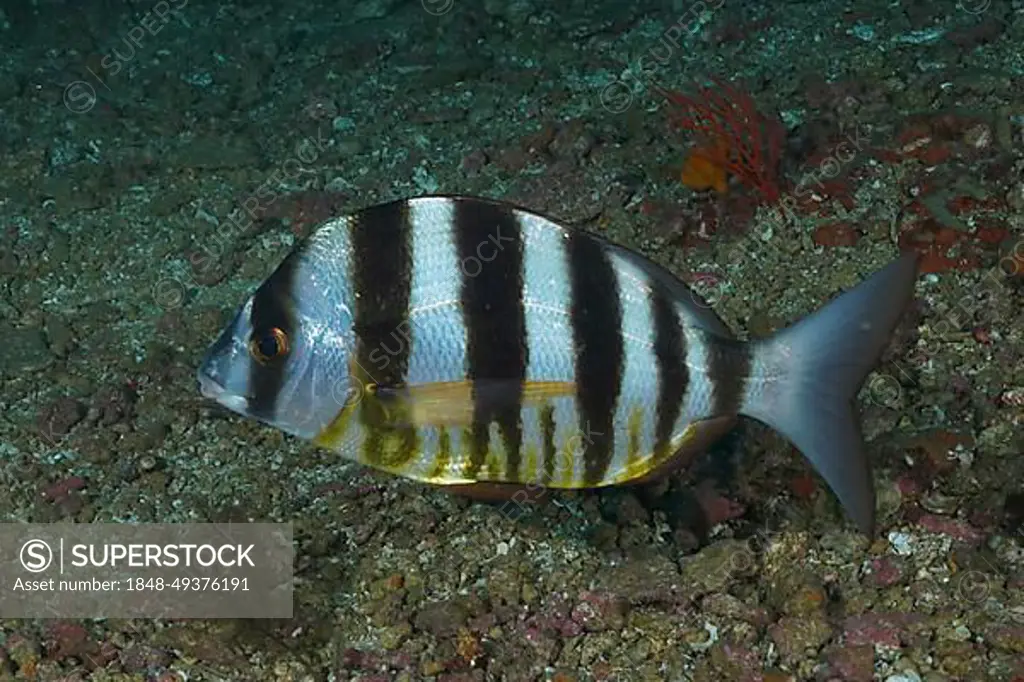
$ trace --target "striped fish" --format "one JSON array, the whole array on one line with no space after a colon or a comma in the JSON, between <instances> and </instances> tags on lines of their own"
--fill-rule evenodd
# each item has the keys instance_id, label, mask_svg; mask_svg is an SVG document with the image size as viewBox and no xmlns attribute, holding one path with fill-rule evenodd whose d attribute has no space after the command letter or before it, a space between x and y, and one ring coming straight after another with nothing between
<instances>
[{"instance_id":1,"label":"striped fish","mask_svg":"<svg viewBox=\"0 0 1024 682\"><path fill-rule=\"evenodd\" d=\"M632 251L509 204L468 197L426 196L381 205L326 222L292 252L244 305L206 354L198 374L201 393L222 405L368 466L435 485L515 484L559 488L589 488L645 481L681 464L730 429L740 414L760 420L787 437L812 462L864 533L874 534L874 488L853 406L854 396L881 353L913 292L917 259L907 254L809 317L770 338L749 343L737 342L717 316L671 273Z\"/></svg>"}]
</instances>

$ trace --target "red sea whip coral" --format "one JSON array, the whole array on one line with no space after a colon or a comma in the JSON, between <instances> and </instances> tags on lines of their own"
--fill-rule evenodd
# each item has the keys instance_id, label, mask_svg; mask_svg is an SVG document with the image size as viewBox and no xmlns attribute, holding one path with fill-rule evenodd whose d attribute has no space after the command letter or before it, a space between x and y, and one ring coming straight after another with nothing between
<instances>
[{"instance_id":1,"label":"red sea whip coral","mask_svg":"<svg viewBox=\"0 0 1024 682\"><path fill-rule=\"evenodd\" d=\"M758 203L773 204L780 198L779 163L785 130L779 119L766 117L759 112L752 97L722 80L712 79L712 86L696 86L689 95L659 87L655 89L671 104L670 118L680 127L691 132L701 153L736 177L746 186L756 191L759 196Z\"/></svg>"}]
</instances>

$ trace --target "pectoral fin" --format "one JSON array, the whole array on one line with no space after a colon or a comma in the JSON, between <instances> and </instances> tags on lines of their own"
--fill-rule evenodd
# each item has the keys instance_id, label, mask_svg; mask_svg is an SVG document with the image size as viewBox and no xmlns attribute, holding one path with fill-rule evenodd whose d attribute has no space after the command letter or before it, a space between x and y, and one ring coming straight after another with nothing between
<instances>
[{"instance_id":1,"label":"pectoral fin","mask_svg":"<svg viewBox=\"0 0 1024 682\"><path fill-rule=\"evenodd\" d=\"M539 406L554 398L575 395L575 384L571 382L532 382L522 383L517 380L478 380L416 384L397 387L374 386L369 392L388 414L388 423L397 426L402 424L420 426L466 427L472 424L476 408L486 414L495 414L518 405Z\"/></svg>"}]
</instances>

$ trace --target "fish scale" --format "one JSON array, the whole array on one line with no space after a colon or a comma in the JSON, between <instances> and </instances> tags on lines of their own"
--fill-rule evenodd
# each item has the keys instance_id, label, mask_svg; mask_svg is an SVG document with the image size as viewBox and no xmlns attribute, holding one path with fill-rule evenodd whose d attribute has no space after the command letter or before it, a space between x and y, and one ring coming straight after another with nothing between
<instances>
[{"instance_id":1,"label":"fish scale","mask_svg":"<svg viewBox=\"0 0 1024 682\"><path fill-rule=\"evenodd\" d=\"M597 487L645 480L694 456L744 415L761 420L791 440L824 477L858 525L869 534L874 524L874 490L852 402L856 392L880 355L913 290L917 259L907 254L808 317L768 339L739 343L711 310L670 272L632 251L517 206L472 197L431 196L391 202L328 221L297 247L243 305L205 355L197 375L202 393L230 408L363 464L428 483L461 487L490 482L564 488Z\"/></svg>"},{"instance_id":2,"label":"fish scale","mask_svg":"<svg viewBox=\"0 0 1024 682\"><path fill-rule=\"evenodd\" d=\"M525 322L528 346L531 350L526 379L529 383L546 380L574 382L574 356L571 345L572 331L569 311L562 301L569 296L570 288L569 272L564 254L568 233L538 215L522 214L520 220L524 249L524 288ZM545 456L542 406L537 410L527 410L524 416L524 441L537 444L537 462L533 470L521 472L521 480L558 482L577 480L582 477L583 463L579 458L569 458L563 463L557 463L552 452ZM576 433L577 416L573 399L553 401L547 408L555 425L553 452L562 452L571 436ZM562 471L569 471L569 476L555 475Z\"/></svg>"},{"instance_id":3,"label":"fish scale","mask_svg":"<svg viewBox=\"0 0 1024 682\"><path fill-rule=\"evenodd\" d=\"M644 273L630 263L616 263L616 281L622 312L623 366L620 393L615 409L612 432L620 435L615 440L613 454L601 481L622 482L627 471L643 466L644 457L654 457L655 430L658 394L660 387L659 369L654 351L654 339L655 331L652 306L651 290L653 285Z\"/></svg>"}]
</instances>

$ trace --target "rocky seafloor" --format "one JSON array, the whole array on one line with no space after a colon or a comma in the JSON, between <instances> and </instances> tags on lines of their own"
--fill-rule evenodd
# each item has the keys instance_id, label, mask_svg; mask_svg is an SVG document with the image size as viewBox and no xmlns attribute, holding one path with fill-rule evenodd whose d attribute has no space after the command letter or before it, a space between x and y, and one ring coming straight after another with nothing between
<instances>
[{"instance_id":1,"label":"rocky seafloor","mask_svg":"<svg viewBox=\"0 0 1024 682\"><path fill-rule=\"evenodd\" d=\"M294 618L285 620L0 620L0 680L247 680L868 681L1024 680L1024 311L1024 4L1017 0L796 2L362 0L332 3L41 0L0 6L0 522L292 522L296 540ZM859 398L878 491L879 532L872 540L857 533L806 463L778 434L751 422L708 458L739 463L703 507L711 526L694 533L673 507L624 491L546 495L520 516L364 470L268 428L227 415L200 400L193 379L201 353L243 298L314 224L332 214L430 191L505 198L601 233L651 256L685 277L742 336L761 336L792 322L881 266L908 244L927 255L915 303ZM781 167L789 190L774 206L734 183L722 198L683 185L678 174L689 142L650 85L682 90L711 76L734 82L786 125ZM668 487L701 485L693 473Z\"/></svg>"}]
</instances>

